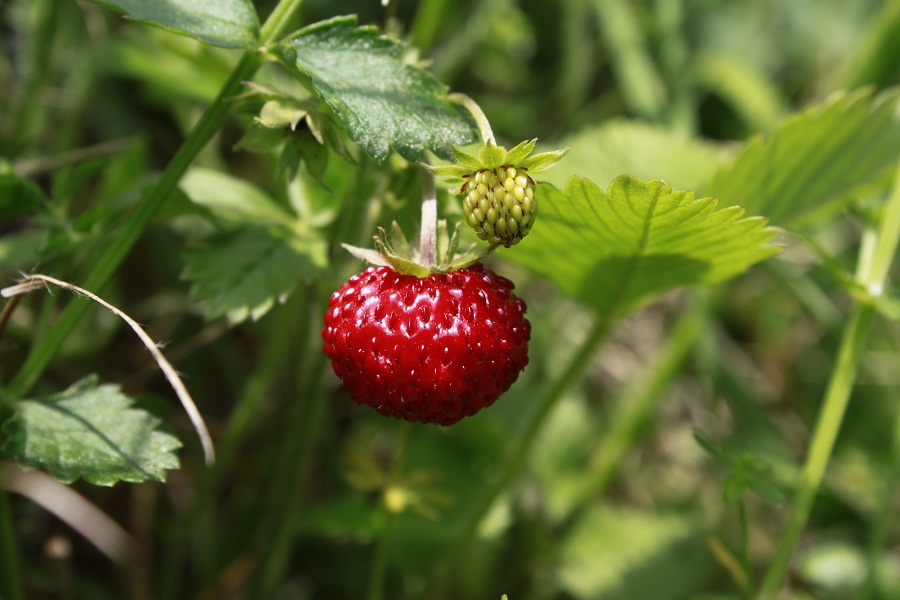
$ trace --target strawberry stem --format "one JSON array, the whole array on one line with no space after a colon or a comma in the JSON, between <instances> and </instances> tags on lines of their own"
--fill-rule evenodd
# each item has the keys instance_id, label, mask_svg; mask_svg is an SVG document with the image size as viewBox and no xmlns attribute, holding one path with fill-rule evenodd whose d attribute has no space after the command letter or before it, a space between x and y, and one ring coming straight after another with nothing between
<instances>
[{"instance_id":1,"label":"strawberry stem","mask_svg":"<svg viewBox=\"0 0 900 600\"><path fill-rule=\"evenodd\" d=\"M462 106L470 112L479 128L484 144L494 146L497 144L489 122L486 116L478 104L470 96L460 93L452 93L447 96L448 100Z\"/></svg>"},{"instance_id":2,"label":"strawberry stem","mask_svg":"<svg viewBox=\"0 0 900 600\"><path fill-rule=\"evenodd\" d=\"M437 206L436 191L433 176L426 172L421 213L422 220L420 234L420 264L425 267L430 268L436 264L437 222Z\"/></svg>"}]
</instances>

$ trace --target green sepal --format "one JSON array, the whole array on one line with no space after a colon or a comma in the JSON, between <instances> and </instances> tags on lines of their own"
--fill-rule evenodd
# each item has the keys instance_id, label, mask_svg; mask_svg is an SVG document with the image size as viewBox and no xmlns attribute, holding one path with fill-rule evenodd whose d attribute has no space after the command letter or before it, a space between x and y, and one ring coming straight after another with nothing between
<instances>
[{"instance_id":1,"label":"green sepal","mask_svg":"<svg viewBox=\"0 0 900 600\"><path fill-rule=\"evenodd\" d=\"M377 266L387 266L401 274L425 278L433 274L445 274L472 266L494 251L497 247L474 244L463 254L457 254L460 226L457 222L451 235L446 220L442 219L437 221L435 257L437 265L426 266L417 262L420 254L418 249L412 248L399 226L394 221L389 237L384 228L378 227L378 235L374 237L375 249L368 249L344 244L340 244L356 258Z\"/></svg>"},{"instance_id":2,"label":"green sepal","mask_svg":"<svg viewBox=\"0 0 900 600\"><path fill-rule=\"evenodd\" d=\"M401 256L411 256L411 248L407 238L398 223L395 220L392 224L391 233L392 247L395 253L399 254Z\"/></svg>"},{"instance_id":3,"label":"green sepal","mask_svg":"<svg viewBox=\"0 0 900 600\"><path fill-rule=\"evenodd\" d=\"M458 148L454 146L451 146L451 151L455 159L465 167L468 167L469 170L464 170L463 173L467 173L474 169L476 171L484 168L481 161L477 158L462 151Z\"/></svg>"},{"instance_id":4,"label":"green sepal","mask_svg":"<svg viewBox=\"0 0 900 600\"><path fill-rule=\"evenodd\" d=\"M570 148L563 148L565 149L536 154L527 158L520 163L514 163L527 170L529 174L540 172L549 169L562 159L568 152Z\"/></svg>"},{"instance_id":5,"label":"green sepal","mask_svg":"<svg viewBox=\"0 0 900 600\"><path fill-rule=\"evenodd\" d=\"M504 165L517 165L528 157L534 149L537 141L537 137L529 141L524 141L519 144L509 151L504 159Z\"/></svg>"},{"instance_id":6,"label":"green sepal","mask_svg":"<svg viewBox=\"0 0 900 600\"><path fill-rule=\"evenodd\" d=\"M477 263L495 251L499 246L487 246L479 244L477 245L472 245L467 252L457 257L453 262L452 267L445 272L450 272L467 268Z\"/></svg>"},{"instance_id":7,"label":"green sepal","mask_svg":"<svg viewBox=\"0 0 900 600\"><path fill-rule=\"evenodd\" d=\"M457 165L430 166L424 163L420 163L423 167L437 177L448 183L459 183L465 181L465 176L472 172L469 168Z\"/></svg>"},{"instance_id":8,"label":"green sepal","mask_svg":"<svg viewBox=\"0 0 900 600\"><path fill-rule=\"evenodd\" d=\"M479 150L478 157L482 169L493 169L510 163L506 163L507 153L504 147L491 144L487 144Z\"/></svg>"},{"instance_id":9,"label":"green sepal","mask_svg":"<svg viewBox=\"0 0 900 600\"><path fill-rule=\"evenodd\" d=\"M569 152L568 148L560 150L545 152L530 156L536 145L537 139L524 141L508 151L504 147L488 143L479 149L477 158L462 151L455 147L450 148L459 165L452 165L434 166L423 164L424 168L447 183L455 184L464 182L472 173L509 166L526 170L529 175L546 170L553 166Z\"/></svg>"},{"instance_id":10,"label":"green sepal","mask_svg":"<svg viewBox=\"0 0 900 600\"><path fill-rule=\"evenodd\" d=\"M399 273L424 278L428 277L432 272L429 268L419 264L410 259L397 255L386 240L384 229L380 229L380 235L375 237L375 245L377 250L393 269Z\"/></svg>"}]
</instances>

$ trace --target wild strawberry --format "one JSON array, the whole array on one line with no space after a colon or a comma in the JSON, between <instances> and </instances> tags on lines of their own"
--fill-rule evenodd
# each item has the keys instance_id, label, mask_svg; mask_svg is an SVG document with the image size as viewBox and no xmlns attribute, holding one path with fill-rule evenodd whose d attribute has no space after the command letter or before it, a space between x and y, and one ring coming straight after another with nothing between
<instances>
[{"instance_id":1,"label":"wild strawberry","mask_svg":"<svg viewBox=\"0 0 900 600\"><path fill-rule=\"evenodd\" d=\"M527 174L525 168L501 167L494 169L480 171L469 176L460 191L466 195L463 206L467 222L481 239L487 241L492 245L502 245L508 247L519 242L529 231L537 211L537 200L534 196L535 183Z\"/></svg>"},{"instance_id":2,"label":"wild strawberry","mask_svg":"<svg viewBox=\"0 0 900 600\"><path fill-rule=\"evenodd\" d=\"M550 168L566 154L568 149L531 155L537 140L520 143L510 151L491 143L485 144L479 151L477 158L453 148L453 153L460 165L432 167L425 165L431 172L449 182L462 183L459 193L465 195L463 206L467 222L481 239L486 241L492 246L502 245L508 247L521 241L529 232L534 222L537 211L536 183L530 175Z\"/></svg>"},{"instance_id":3,"label":"wild strawberry","mask_svg":"<svg viewBox=\"0 0 900 600\"><path fill-rule=\"evenodd\" d=\"M374 408L383 414L411 421L451 425L491 404L512 385L528 362L529 323L525 317L526 304L512 293L513 283L478 264L444 274L433 273L425 277L399 273L389 266L372 267L352 277L331 297L322 334L325 353L331 358L333 369L355 401Z\"/></svg>"}]
</instances>

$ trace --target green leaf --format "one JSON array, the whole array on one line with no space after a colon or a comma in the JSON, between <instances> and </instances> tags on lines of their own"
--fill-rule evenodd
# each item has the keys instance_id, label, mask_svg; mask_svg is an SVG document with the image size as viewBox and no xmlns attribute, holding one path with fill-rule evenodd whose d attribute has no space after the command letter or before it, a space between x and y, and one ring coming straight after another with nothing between
<instances>
[{"instance_id":1,"label":"green leaf","mask_svg":"<svg viewBox=\"0 0 900 600\"><path fill-rule=\"evenodd\" d=\"M43 468L54 477L67 484L80 478L97 485L112 485L119 481L138 482L150 480L164 481L166 470L179 468L179 460L172 451L182 446L176 437L157 429L161 420L145 411L131 407L134 401L120 392L118 386L108 384L98 385L97 375L91 375L57 394L16 403L13 416L3 424L3 431L9 436L2 449L24 468Z\"/></svg>"},{"instance_id":2,"label":"green leaf","mask_svg":"<svg viewBox=\"0 0 900 600\"><path fill-rule=\"evenodd\" d=\"M296 219L285 209L280 206L263 191L244 180L219 171L202 168L191 168L182 178L179 185L192 202L208 209L217 217L234 224L263 225L273 224L291 226Z\"/></svg>"},{"instance_id":3,"label":"green leaf","mask_svg":"<svg viewBox=\"0 0 900 600\"><path fill-rule=\"evenodd\" d=\"M358 27L356 17L340 17L306 27L285 43L291 62L305 77L306 81L336 113L353 141L375 158L384 159L392 148L408 160L417 161L423 158L425 149L449 159L451 145L462 145L475 141L476 131L473 124L460 108L447 100L447 87L424 69L403 62L405 49L399 41L380 35L375 27Z\"/></svg>"},{"instance_id":4,"label":"green leaf","mask_svg":"<svg viewBox=\"0 0 900 600\"><path fill-rule=\"evenodd\" d=\"M776 254L779 249L769 243L777 231L766 227L766 220L756 217L745 217L742 209L733 207L717 210L715 198L696 198L692 192L676 191L658 180L647 182L621 175L613 181L606 193L590 180L573 177L564 192L545 184L538 186L539 210L537 221L528 239L506 254L509 258L554 282L560 289L605 315L620 316L664 292L683 285L719 283L739 274L752 265Z\"/></svg>"},{"instance_id":5,"label":"green leaf","mask_svg":"<svg viewBox=\"0 0 900 600\"><path fill-rule=\"evenodd\" d=\"M770 138L756 137L748 142L734 164L719 171L705 189L705 193L717 196L729 204L742 204L750 213L766 215L775 224L791 229L799 228L817 218L834 212L853 199L854 194L869 186L879 185L889 178L900 154L900 91L894 90L873 97L871 90L863 90L848 94L839 94L790 118Z\"/></svg>"},{"instance_id":6,"label":"green leaf","mask_svg":"<svg viewBox=\"0 0 900 600\"><path fill-rule=\"evenodd\" d=\"M253 48L258 44L259 28L259 21L251 0L206 0L199 2L192 0L92 0L95 2L123 13L130 18L194 38L212 45L230 48Z\"/></svg>"},{"instance_id":7,"label":"green leaf","mask_svg":"<svg viewBox=\"0 0 900 600\"><path fill-rule=\"evenodd\" d=\"M290 293L299 281L312 279L325 264L326 247L322 239L311 233L305 235L297 234L285 240L265 229L248 228L213 236L203 245L188 252L184 276L193 283L191 297L204 305L204 311L209 320L225 315L231 323L239 323L249 318L258 319Z\"/></svg>"}]
</instances>

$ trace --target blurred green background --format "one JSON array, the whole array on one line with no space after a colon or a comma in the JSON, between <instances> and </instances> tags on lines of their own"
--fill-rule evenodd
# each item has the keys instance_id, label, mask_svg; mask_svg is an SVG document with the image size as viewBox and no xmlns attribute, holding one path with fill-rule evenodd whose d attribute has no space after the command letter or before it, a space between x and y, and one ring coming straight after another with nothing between
<instances>
[{"instance_id":1,"label":"blurred green background","mask_svg":"<svg viewBox=\"0 0 900 600\"><path fill-rule=\"evenodd\" d=\"M493 407L449 429L417 426L407 435L399 424L352 404L319 354L322 302L360 264L334 254L326 279L298 289L262 319L237 326L205 318L182 275L186 256L211 227L179 192L144 236L103 295L146 325L182 373L226 453L214 473L206 473L198 446L164 382L126 329L104 312L84 320L40 383L40 393L56 392L90 371L116 383L165 420L186 444L181 467L163 484L72 487L127 528L142 554L129 568L116 565L58 520L20 495L10 497L31 598L239 598L267 568L279 573L276 598L374 599L370 579L379 556L386 557L384 597L389 598L706 600L748 597L744 574L765 572L784 525L790 495L851 303L846 289L806 245L786 234L784 254L719 289L675 292L620 323L545 419L523 466L461 547L476 500L510 461L506 455L541 396L563 377L594 319L589 310L502 256L490 266L516 282L533 325L530 365L515 386ZM900 2L813 0L437 0L392 2L307 0L297 26L348 13L410 42L409 57L482 106L502 145L539 137L538 150L570 146L570 154L544 178L560 188L575 173L605 186L620 173L665 180L676 188L702 190L749 138L774 131L787 116L842 90L890 88L900 82ZM78 283L140 195L171 158L201 110L213 100L239 55L120 18L100 6L68 0L7 0L0 8L0 152L4 166L32 180L46 197L40 209L0 222L0 272L8 282L21 270L52 273ZM900 529L895 521L900 460L898 327L886 321L873 334L833 461L791 572L786 598L900 598ZM237 114L199 157L195 165L230 173L297 207L290 186L299 185L310 222L328 231L348 190L379 190L378 202L355 207L361 216L344 241L367 246L374 224L415 225L418 189L402 161L330 162L326 189L301 170L297 182L286 182L273 158L236 149L250 118ZM59 293L23 301L0 341L0 376L7 382L68 297ZM879 209L863 194L844 211L815 222L808 235L851 272L864 225ZM62 559L49 554L47 541L62 538L74 546ZM396 448L405 447L401 478L389 475ZM383 508L387 491L405 510L393 516ZM256 79L283 82L274 65ZM272 2L256 2L261 17L272 10ZM447 198L446 214L459 214Z\"/></svg>"}]
</instances>

